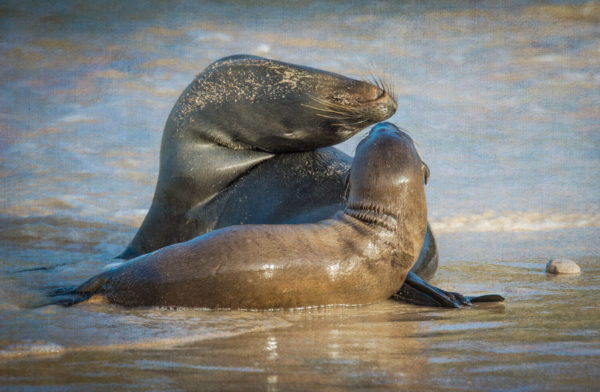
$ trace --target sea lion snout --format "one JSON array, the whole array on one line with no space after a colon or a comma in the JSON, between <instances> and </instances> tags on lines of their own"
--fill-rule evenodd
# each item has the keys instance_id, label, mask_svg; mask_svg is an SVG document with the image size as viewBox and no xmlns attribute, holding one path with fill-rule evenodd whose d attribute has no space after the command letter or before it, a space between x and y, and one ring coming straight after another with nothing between
<instances>
[{"instance_id":1,"label":"sea lion snout","mask_svg":"<svg viewBox=\"0 0 600 392\"><path fill-rule=\"evenodd\" d=\"M360 149L366 149L373 150L372 154L386 154L390 159L383 159L380 155L376 161L383 168L388 166L393 162L406 162L401 164L402 166L417 167L421 168L421 159L412 139L407 133L391 123L387 122L382 122L372 127L367 137L363 139L357 147L357 154Z\"/></svg>"},{"instance_id":2,"label":"sea lion snout","mask_svg":"<svg viewBox=\"0 0 600 392\"><path fill-rule=\"evenodd\" d=\"M338 109L338 113L346 112L348 119L353 120L356 125L363 125L383 121L392 116L397 109L397 103L390 90L381 84L376 85L369 82L347 79L343 85L333 89L328 95L328 102L324 101L323 104L333 109ZM349 120L349 124L354 123Z\"/></svg>"},{"instance_id":3,"label":"sea lion snout","mask_svg":"<svg viewBox=\"0 0 600 392\"><path fill-rule=\"evenodd\" d=\"M396 111L398 106L393 96L392 96L386 91L382 89L382 94L378 98L372 102L370 111L368 114L369 119L375 122L384 120L392 116Z\"/></svg>"},{"instance_id":4,"label":"sea lion snout","mask_svg":"<svg viewBox=\"0 0 600 392\"><path fill-rule=\"evenodd\" d=\"M420 166L423 177L423 182L426 186L428 181L431 174L429 167L422 159L420 154L411 137L404 131L394 125L395 124L385 122L374 125L369 133L369 137L374 136L378 134L387 132L392 134L401 139L406 143L410 151L414 150L414 151L421 162Z\"/></svg>"},{"instance_id":5,"label":"sea lion snout","mask_svg":"<svg viewBox=\"0 0 600 392\"><path fill-rule=\"evenodd\" d=\"M412 145L412 139L406 132L399 128L395 125L389 122L382 122L373 126L369 132L369 137L374 136L380 133L388 133L392 135L396 135L404 140L409 141Z\"/></svg>"},{"instance_id":6,"label":"sea lion snout","mask_svg":"<svg viewBox=\"0 0 600 392\"><path fill-rule=\"evenodd\" d=\"M381 84L378 85L363 81L353 80L351 79L345 90L348 95L355 97L352 102L355 104L365 104L365 105L377 103L382 103L389 104L393 110L397 109L397 105L389 89Z\"/></svg>"},{"instance_id":7,"label":"sea lion snout","mask_svg":"<svg viewBox=\"0 0 600 392\"><path fill-rule=\"evenodd\" d=\"M420 162L420 169L423 178L424 184L427 184L430 176L430 170L428 166L422 159L419 152L412 139L407 133L399 128L393 124L388 122L383 122L373 126L370 132L368 137L376 136L381 133L387 133L398 138L402 139L407 145L408 150L412 151L413 149Z\"/></svg>"}]
</instances>

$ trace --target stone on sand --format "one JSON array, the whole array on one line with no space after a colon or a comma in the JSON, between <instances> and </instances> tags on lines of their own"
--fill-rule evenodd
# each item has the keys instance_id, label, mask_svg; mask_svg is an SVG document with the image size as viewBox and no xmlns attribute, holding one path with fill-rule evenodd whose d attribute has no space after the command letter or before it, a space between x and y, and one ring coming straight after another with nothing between
<instances>
[{"instance_id":1,"label":"stone on sand","mask_svg":"<svg viewBox=\"0 0 600 392\"><path fill-rule=\"evenodd\" d=\"M554 259L550 260L546 266L546 272L554 274L573 274L580 273L581 269L574 261L566 259Z\"/></svg>"}]
</instances>

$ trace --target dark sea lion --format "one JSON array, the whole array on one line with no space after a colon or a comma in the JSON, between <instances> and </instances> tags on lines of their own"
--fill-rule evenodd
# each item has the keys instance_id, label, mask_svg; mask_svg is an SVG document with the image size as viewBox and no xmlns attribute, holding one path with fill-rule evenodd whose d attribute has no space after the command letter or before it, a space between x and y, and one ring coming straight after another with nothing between
<instances>
[{"instance_id":1,"label":"dark sea lion","mask_svg":"<svg viewBox=\"0 0 600 392\"><path fill-rule=\"evenodd\" d=\"M277 205L288 203L290 194L299 191L275 180L273 188L260 188L269 178L301 175L298 171L287 168L290 161L318 161L322 166L311 173L304 168L305 191L313 184L312 190L303 193L305 207L290 205L297 217L331 205L336 209L342 204L350 158L335 150L327 149L316 152L312 150L340 143L367 126L390 117L397 108L395 101L384 89L362 81L315 69L252 56L237 55L219 60L207 67L183 92L171 112L164 129L161 147L159 176L152 205L140 229L120 258L128 259L172 244L190 239L223 226L219 221L226 221L230 224L253 223L285 223L288 218L271 211L273 203L259 203L247 208L225 209L214 199L218 196L225 197L231 185L265 161L273 161L261 170L261 176L253 182L246 181L246 194L271 192L280 196L279 200L271 200ZM226 215L238 216L251 212L262 212L254 218L236 220ZM306 155L298 154L290 158L286 153L308 151Z\"/></svg>"},{"instance_id":2,"label":"dark sea lion","mask_svg":"<svg viewBox=\"0 0 600 392\"><path fill-rule=\"evenodd\" d=\"M127 306L180 306L222 308L288 308L335 304L365 304L387 299L402 286L421 249L427 226L427 210L424 188L425 166L416 150L410 137L390 123L382 123L375 126L357 148L350 172L347 201L344 208L328 219L314 223L279 225L237 225L215 230L189 241L169 246L139 257L89 280L72 291L78 302L99 294L111 303Z\"/></svg>"}]
</instances>

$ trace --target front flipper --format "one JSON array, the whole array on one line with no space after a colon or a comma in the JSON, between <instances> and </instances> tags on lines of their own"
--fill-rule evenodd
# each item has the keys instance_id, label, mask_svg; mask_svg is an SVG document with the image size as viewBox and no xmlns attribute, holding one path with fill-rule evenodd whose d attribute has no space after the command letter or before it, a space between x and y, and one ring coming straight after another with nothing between
<instances>
[{"instance_id":1,"label":"front flipper","mask_svg":"<svg viewBox=\"0 0 600 392\"><path fill-rule=\"evenodd\" d=\"M473 303L482 302L500 302L505 301L503 297L497 294L493 294L471 297L473 296L464 296L458 293L452 292L448 292L431 285L414 273L409 272L403 285L399 291L392 295L391 299L398 301L422 306L443 307L458 308L461 306L469 306Z\"/></svg>"}]
</instances>

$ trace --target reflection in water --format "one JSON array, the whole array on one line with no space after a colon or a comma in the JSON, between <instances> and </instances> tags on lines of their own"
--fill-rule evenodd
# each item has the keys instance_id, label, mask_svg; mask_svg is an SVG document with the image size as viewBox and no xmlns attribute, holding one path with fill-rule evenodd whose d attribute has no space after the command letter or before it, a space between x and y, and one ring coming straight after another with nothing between
<instances>
[{"instance_id":1,"label":"reflection in water","mask_svg":"<svg viewBox=\"0 0 600 392\"><path fill-rule=\"evenodd\" d=\"M278 356L277 351L277 341L275 337L274 336L270 336L265 347L266 352L267 351L269 360L276 360Z\"/></svg>"},{"instance_id":2,"label":"reflection in water","mask_svg":"<svg viewBox=\"0 0 600 392\"><path fill-rule=\"evenodd\" d=\"M340 351L339 353L340 348L341 348L339 343L337 343L337 340L340 334L340 331L336 329L332 329L330 332L330 336L328 348L329 350L329 356L332 360L336 360L340 358Z\"/></svg>"},{"instance_id":3,"label":"reflection in water","mask_svg":"<svg viewBox=\"0 0 600 392\"><path fill-rule=\"evenodd\" d=\"M278 376L276 375L271 375L267 377L267 391L270 392L276 392L280 390L277 385L278 380Z\"/></svg>"},{"instance_id":4,"label":"reflection in water","mask_svg":"<svg viewBox=\"0 0 600 392\"><path fill-rule=\"evenodd\" d=\"M315 390L381 389L386 390L593 389L599 376L600 341L598 306L600 266L600 137L600 52L598 44L600 6L597 1L545 4L528 1L509 3L312 2L306 8L290 2L192 2L65 2L5 1L0 8L2 66L0 70L0 181L0 357L0 383L7 388L107 389L176 390ZM429 214L438 236L442 264L434 284L451 290L475 294L498 291L508 299L505 304L452 311L418 308L387 302L370 306L279 312L215 312L187 309L128 309L99 305L35 308L52 287L77 284L107 267L132 237L150 205L156 180L162 126L179 93L209 62L234 53L251 53L358 76L369 72L388 75L398 93L399 110L391 120L410 131L432 173L428 191ZM542 271L549 257L572 257L583 269L578 276L549 276ZM360 137L340 147L351 154Z\"/></svg>"}]
</instances>

